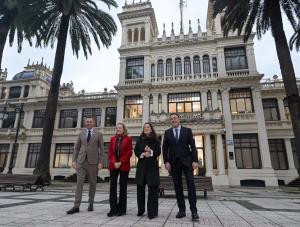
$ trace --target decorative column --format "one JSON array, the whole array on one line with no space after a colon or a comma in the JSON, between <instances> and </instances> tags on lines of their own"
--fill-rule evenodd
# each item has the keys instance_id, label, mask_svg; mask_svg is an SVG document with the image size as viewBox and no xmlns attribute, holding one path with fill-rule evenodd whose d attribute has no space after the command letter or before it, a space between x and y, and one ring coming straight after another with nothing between
<instances>
[{"instance_id":1,"label":"decorative column","mask_svg":"<svg viewBox=\"0 0 300 227\"><path fill-rule=\"evenodd\" d=\"M8 99L10 90L10 87L8 87L7 86L5 95L4 99Z\"/></svg>"},{"instance_id":2,"label":"decorative column","mask_svg":"<svg viewBox=\"0 0 300 227\"><path fill-rule=\"evenodd\" d=\"M57 110L55 118L55 125L54 129L55 129L59 128L60 116L60 111L57 107Z\"/></svg>"},{"instance_id":3,"label":"decorative column","mask_svg":"<svg viewBox=\"0 0 300 227\"><path fill-rule=\"evenodd\" d=\"M148 95L144 95L143 98L143 124L147 122L149 122L149 97Z\"/></svg>"},{"instance_id":4,"label":"decorative column","mask_svg":"<svg viewBox=\"0 0 300 227\"><path fill-rule=\"evenodd\" d=\"M235 157L234 152L233 136L232 121L230 106L229 99L229 92L230 88L223 88L222 91L222 96L223 112L225 124L226 137L225 135L226 141L226 149L228 153L228 169L236 169L236 164L234 158ZM233 157L231 158L230 159L230 154Z\"/></svg>"},{"instance_id":5,"label":"decorative column","mask_svg":"<svg viewBox=\"0 0 300 227\"><path fill-rule=\"evenodd\" d=\"M27 111L26 112L26 113L24 117L24 121L23 124L25 128L32 128L33 121L34 117L34 110L29 110Z\"/></svg>"},{"instance_id":6,"label":"decorative column","mask_svg":"<svg viewBox=\"0 0 300 227\"><path fill-rule=\"evenodd\" d=\"M222 47L218 47L217 50L217 54L218 58L217 56L218 73L218 77L225 77L226 75L225 58L224 52L224 48Z\"/></svg>"},{"instance_id":7,"label":"decorative column","mask_svg":"<svg viewBox=\"0 0 300 227\"><path fill-rule=\"evenodd\" d=\"M206 172L206 176L212 176L213 172L212 173L213 167L212 162L212 158L211 143L210 134L205 134L205 158Z\"/></svg>"},{"instance_id":8,"label":"decorative column","mask_svg":"<svg viewBox=\"0 0 300 227\"><path fill-rule=\"evenodd\" d=\"M103 107L101 109L101 122L99 127L104 128L105 126L106 109L107 108Z\"/></svg>"},{"instance_id":9,"label":"decorative column","mask_svg":"<svg viewBox=\"0 0 300 227\"><path fill-rule=\"evenodd\" d=\"M152 94L153 100L153 111L154 113L158 113L158 94Z\"/></svg>"},{"instance_id":10,"label":"decorative column","mask_svg":"<svg viewBox=\"0 0 300 227\"><path fill-rule=\"evenodd\" d=\"M14 127L16 130L18 123L18 122L20 118L21 113L19 111L18 113L17 111L16 116L14 123Z\"/></svg>"},{"instance_id":11,"label":"decorative column","mask_svg":"<svg viewBox=\"0 0 300 227\"><path fill-rule=\"evenodd\" d=\"M286 151L288 162L289 170L295 170L295 166L293 154L292 150L291 141L290 139L285 139L284 141L285 143Z\"/></svg>"},{"instance_id":12,"label":"decorative column","mask_svg":"<svg viewBox=\"0 0 300 227\"><path fill-rule=\"evenodd\" d=\"M168 94L166 93L161 94L162 96L162 111L166 113L168 113Z\"/></svg>"},{"instance_id":13,"label":"decorative column","mask_svg":"<svg viewBox=\"0 0 300 227\"><path fill-rule=\"evenodd\" d=\"M200 94L201 94L201 99L202 111L205 111L207 108L207 90L202 90Z\"/></svg>"},{"instance_id":14,"label":"decorative column","mask_svg":"<svg viewBox=\"0 0 300 227\"><path fill-rule=\"evenodd\" d=\"M7 173L8 169L9 169L10 161L12 157L12 153L13 143L10 143L8 154L6 164L3 172Z\"/></svg>"},{"instance_id":15,"label":"decorative column","mask_svg":"<svg viewBox=\"0 0 300 227\"><path fill-rule=\"evenodd\" d=\"M124 96L118 95L117 102L117 119L116 123L122 122L124 117Z\"/></svg>"},{"instance_id":16,"label":"decorative column","mask_svg":"<svg viewBox=\"0 0 300 227\"><path fill-rule=\"evenodd\" d=\"M193 55L190 55L191 71L191 75L194 75L194 66L193 61L194 63L193 59Z\"/></svg>"},{"instance_id":17,"label":"decorative column","mask_svg":"<svg viewBox=\"0 0 300 227\"><path fill-rule=\"evenodd\" d=\"M175 58L172 59L173 75L173 80L175 80L175 78L176 72L175 74L176 70L175 63Z\"/></svg>"},{"instance_id":18,"label":"decorative column","mask_svg":"<svg viewBox=\"0 0 300 227\"><path fill-rule=\"evenodd\" d=\"M278 104L279 113L280 117L280 120L287 120L285 112L284 103L283 98L279 97L281 98L277 98Z\"/></svg>"},{"instance_id":19,"label":"decorative column","mask_svg":"<svg viewBox=\"0 0 300 227\"><path fill-rule=\"evenodd\" d=\"M78 111L77 126L76 128L80 128L85 127L85 122L82 122L82 115L83 109L81 108L79 108Z\"/></svg>"},{"instance_id":20,"label":"decorative column","mask_svg":"<svg viewBox=\"0 0 300 227\"><path fill-rule=\"evenodd\" d=\"M126 73L126 59L125 57L121 57L120 60L120 65L119 78L119 82L120 84L124 84L125 83Z\"/></svg>"},{"instance_id":21,"label":"decorative column","mask_svg":"<svg viewBox=\"0 0 300 227\"><path fill-rule=\"evenodd\" d=\"M218 107L217 91L218 90L211 90L212 100L212 107L213 111L217 109Z\"/></svg>"},{"instance_id":22,"label":"decorative column","mask_svg":"<svg viewBox=\"0 0 300 227\"><path fill-rule=\"evenodd\" d=\"M21 89L20 98L24 98L25 86L24 84Z\"/></svg>"},{"instance_id":23,"label":"decorative column","mask_svg":"<svg viewBox=\"0 0 300 227\"><path fill-rule=\"evenodd\" d=\"M256 87L252 87L252 94L253 98L254 108L256 115L257 125L258 129L258 133L259 145L261 154L262 162L262 167L265 168L272 168L268 141L266 128L264 116L261 93L258 86Z\"/></svg>"},{"instance_id":24,"label":"decorative column","mask_svg":"<svg viewBox=\"0 0 300 227\"><path fill-rule=\"evenodd\" d=\"M216 145L217 159L217 163L219 174L220 175L225 175L225 164L223 147L222 134L218 133L216 136Z\"/></svg>"},{"instance_id":25,"label":"decorative column","mask_svg":"<svg viewBox=\"0 0 300 227\"><path fill-rule=\"evenodd\" d=\"M144 81L146 83L150 83L151 81L151 70L150 57L148 56L144 56Z\"/></svg>"},{"instance_id":26,"label":"decorative column","mask_svg":"<svg viewBox=\"0 0 300 227\"><path fill-rule=\"evenodd\" d=\"M249 72L253 74L257 73L256 63L255 58L254 49L253 45L255 44L249 44L248 46L247 44L246 51L247 59Z\"/></svg>"}]
</instances>

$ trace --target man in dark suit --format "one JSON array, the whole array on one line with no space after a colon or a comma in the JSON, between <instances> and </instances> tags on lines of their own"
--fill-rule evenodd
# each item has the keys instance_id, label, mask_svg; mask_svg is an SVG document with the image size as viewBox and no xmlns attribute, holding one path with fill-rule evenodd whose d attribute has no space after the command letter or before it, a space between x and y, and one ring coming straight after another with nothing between
<instances>
[{"instance_id":1,"label":"man in dark suit","mask_svg":"<svg viewBox=\"0 0 300 227\"><path fill-rule=\"evenodd\" d=\"M184 173L187 184L188 190L188 197L193 221L200 219L197 213L196 200L196 192L193 175L193 170L198 168L198 157L194 139L193 138L192 129L181 126L179 116L177 113L172 113L169 118L172 128L165 131L163 143L163 155L165 167L172 175L176 195L177 203L179 208L179 212L177 213L176 218L182 218L186 216L186 210L184 197L182 183L182 172Z\"/></svg>"}]
</instances>

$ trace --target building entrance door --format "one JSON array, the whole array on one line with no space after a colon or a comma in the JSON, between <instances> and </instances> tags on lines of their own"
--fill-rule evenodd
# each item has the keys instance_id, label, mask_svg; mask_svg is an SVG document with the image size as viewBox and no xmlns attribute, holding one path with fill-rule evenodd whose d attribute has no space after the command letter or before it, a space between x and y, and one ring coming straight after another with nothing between
<instances>
[{"instance_id":1,"label":"building entrance door","mask_svg":"<svg viewBox=\"0 0 300 227\"><path fill-rule=\"evenodd\" d=\"M194 171L194 175L205 176L206 171L205 162L204 142L204 136L202 135L196 135L194 136L196 147L198 154L199 168Z\"/></svg>"}]
</instances>

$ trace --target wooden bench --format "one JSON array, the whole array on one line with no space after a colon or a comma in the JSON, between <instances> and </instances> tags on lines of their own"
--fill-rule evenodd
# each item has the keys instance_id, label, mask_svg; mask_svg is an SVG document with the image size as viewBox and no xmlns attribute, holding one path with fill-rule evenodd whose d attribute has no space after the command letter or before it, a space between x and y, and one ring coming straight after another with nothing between
<instances>
[{"instance_id":1,"label":"wooden bench","mask_svg":"<svg viewBox=\"0 0 300 227\"><path fill-rule=\"evenodd\" d=\"M204 197L206 200L207 196L207 191L213 191L212 179L211 177L199 176L194 176L194 181L196 189L196 191L203 191L204 193ZM171 190L175 192L172 176L160 176L160 182L159 191L160 197L164 197L165 195L165 190ZM186 192L187 191L187 187L185 179L185 176L182 176L182 180L183 188Z\"/></svg>"},{"instance_id":2,"label":"wooden bench","mask_svg":"<svg viewBox=\"0 0 300 227\"><path fill-rule=\"evenodd\" d=\"M24 191L27 189L31 191L35 191L38 189L42 189L40 190L44 191L44 188L43 188L45 185L43 180L41 176L35 175L15 174L0 174L0 190L7 190L8 188L12 188L14 192L17 186L18 187L22 187L23 192Z\"/></svg>"}]
</instances>

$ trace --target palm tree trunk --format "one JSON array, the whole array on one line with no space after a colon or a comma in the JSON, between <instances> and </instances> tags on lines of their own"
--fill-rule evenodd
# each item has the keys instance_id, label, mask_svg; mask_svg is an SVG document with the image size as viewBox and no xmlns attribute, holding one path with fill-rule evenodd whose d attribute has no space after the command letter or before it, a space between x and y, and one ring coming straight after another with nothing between
<instances>
[{"instance_id":1,"label":"palm tree trunk","mask_svg":"<svg viewBox=\"0 0 300 227\"><path fill-rule=\"evenodd\" d=\"M270 4L271 10L270 18L271 20L272 33L274 38L281 71L286 93L288 102L288 106L290 111L293 130L295 138L296 152L300 158L300 102L299 93L296 81L294 69L287 40L284 32L281 11L279 1L275 1Z\"/></svg>"},{"instance_id":2,"label":"palm tree trunk","mask_svg":"<svg viewBox=\"0 0 300 227\"><path fill-rule=\"evenodd\" d=\"M1 69L2 65L2 61L4 49L6 42L9 30L9 27L5 26L1 26L0 29L0 71L2 68Z\"/></svg>"},{"instance_id":3,"label":"palm tree trunk","mask_svg":"<svg viewBox=\"0 0 300 227\"><path fill-rule=\"evenodd\" d=\"M56 52L55 56L54 67L53 71L51 84L48 96L47 104L45 114L45 118L44 123L42 140L40 149L40 153L36 168L34 170L34 175L40 175L48 182L52 181L51 180L49 168L50 160L50 154L52 138L57 108L57 104L58 100L60 83L61 78L63 69L66 43L69 25L70 15L63 15L61 21Z\"/></svg>"}]
</instances>

